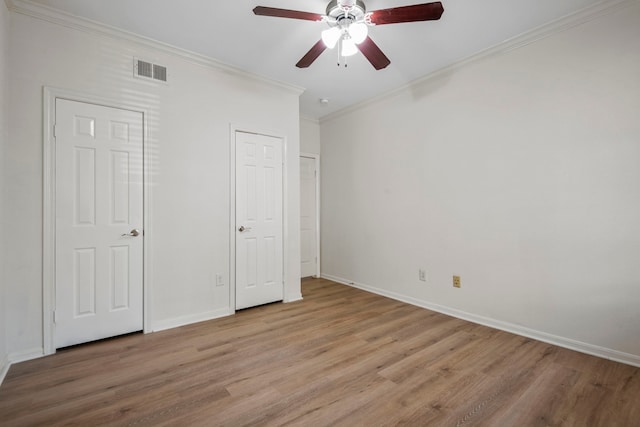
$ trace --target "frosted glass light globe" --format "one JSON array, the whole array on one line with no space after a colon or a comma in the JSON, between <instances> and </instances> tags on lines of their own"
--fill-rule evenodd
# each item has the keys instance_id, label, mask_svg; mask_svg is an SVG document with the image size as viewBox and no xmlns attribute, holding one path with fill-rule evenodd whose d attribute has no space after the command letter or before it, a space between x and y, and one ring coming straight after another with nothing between
<instances>
[{"instance_id":1,"label":"frosted glass light globe","mask_svg":"<svg viewBox=\"0 0 640 427\"><path fill-rule=\"evenodd\" d=\"M341 31L337 27L333 27L326 30L322 31L321 36L323 41L327 48L333 49L341 36Z\"/></svg>"},{"instance_id":2,"label":"frosted glass light globe","mask_svg":"<svg viewBox=\"0 0 640 427\"><path fill-rule=\"evenodd\" d=\"M350 36L354 43L359 44L363 42L367 38L368 34L368 26L363 23L354 23L349 26L348 31Z\"/></svg>"},{"instance_id":3,"label":"frosted glass light globe","mask_svg":"<svg viewBox=\"0 0 640 427\"><path fill-rule=\"evenodd\" d=\"M348 38L342 40L342 49L341 53L343 57L346 57L354 55L358 52L358 50L355 43L352 39Z\"/></svg>"}]
</instances>

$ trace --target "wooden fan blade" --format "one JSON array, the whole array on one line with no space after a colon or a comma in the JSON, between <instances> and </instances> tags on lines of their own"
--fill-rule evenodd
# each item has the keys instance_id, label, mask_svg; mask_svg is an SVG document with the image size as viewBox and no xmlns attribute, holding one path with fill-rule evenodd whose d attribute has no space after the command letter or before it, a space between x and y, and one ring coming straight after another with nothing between
<instances>
[{"instance_id":1,"label":"wooden fan blade","mask_svg":"<svg viewBox=\"0 0 640 427\"><path fill-rule=\"evenodd\" d=\"M300 60L296 65L296 67L301 68L306 68L310 66L327 48L323 41L319 40Z\"/></svg>"},{"instance_id":2,"label":"wooden fan blade","mask_svg":"<svg viewBox=\"0 0 640 427\"><path fill-rule=\"evenodd\" d=\"M253 9L254 15L288 18L305 20L314 21L318 21L322 20L322 15L315 13L305 12L293 10L274 8L268 7L258 6Z\"/></svg>"},{"instance_id":3,"label":"wooden fan blade","mask_svg":"<svg viewBox=\"0 0 640 427\"><path fill-rule=\"evenodd\" d=\"M366 57L376 70L379 70L387 67L391 62L381 50L373 41L369 36L361 44L356 45L363 55Z\"/></svg>"},{"instance_id":4,"label":"wooden fan blade","mask_svg":"<svg viewBox=\"0 0 640 427\"><path fill-rule=\"evenodd\" d=\"M433 20L439 20L444 11L444 9L441 2L433 2L431 3L419 4L407 6L384 9L373 11L370 18L372 23L378 25Z\"/></svg>"}]
</instances>

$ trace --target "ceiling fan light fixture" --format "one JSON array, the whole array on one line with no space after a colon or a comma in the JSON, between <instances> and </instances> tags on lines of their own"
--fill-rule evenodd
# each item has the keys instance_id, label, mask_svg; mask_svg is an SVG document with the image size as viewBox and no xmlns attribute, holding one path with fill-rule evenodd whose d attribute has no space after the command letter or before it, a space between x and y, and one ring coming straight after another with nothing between
<instances>
[{"instance_id":1,"label":"ceiling fan light fixture","mask_svg":"<svg viewBox=\"0 0 640 427\"><path fill-rule=\"evenodd\" d=\"M352 39L347 37L343 39L342 44L341 55L344 57L352 56L356 54L358 52L358 48L357 48L355 43Z\"/></svg>"},{"instance_id":2,"label":"ceiling fan light fixture","mask_svg":"<svg viewBox=\"0 0 640 427\"><path fill-rule=\"evenodd\" d=\"M359 44L363 42L367 38L368 34L368 27L366 24L359 22L351 24L348 28L348 31L351 38L355 44Z\"/></svg>"},{"instance_id":3,"label":"ceiling fan light fixture","mask_svg":"<svg viewBox=\"0 0 640 427\"><path fill-rule=\"evenodd\" d=\"M338 63L339 67L344 58L361 52L377 71L386 68L391 62L377 45L368 35L368 26L437 20L441 18L444 9L440 1L387 8L368 12L363 0L329 0L325 15L302 11L261 6L257 6L253 9L254 15L268 16L322 22L329 26L322 34L321 40L317 41L311 48L295 65L299 68L307 68L328 48L332 49L339 44L338 53ZM344 60L344 67L348 65Z\"/></svg>"},{"instance_id":4,"label":"ceiling fan light fixture","mask_svg":"<svg viewBox=\"0 0 640 427\"><path fill-rule=\"evenodd\" d=\"M341 33L340 29L336 27L333 27L322 31L321 36L323 41L327 48L333 49L341 37Z\"/></svg>"}]
</instances>

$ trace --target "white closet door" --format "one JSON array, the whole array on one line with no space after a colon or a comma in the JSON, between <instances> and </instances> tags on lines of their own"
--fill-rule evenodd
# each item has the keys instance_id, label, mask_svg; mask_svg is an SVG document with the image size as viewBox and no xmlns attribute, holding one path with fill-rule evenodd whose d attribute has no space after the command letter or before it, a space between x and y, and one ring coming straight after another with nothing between
<instances>
[{"instance_id":1,"label":"white closet door","mask_svg":"<svg viewBox=\"0 0 640 427\"><path fill-rule=\"evenodd\" d=\"M240 309L282 300L284 292L283 285L283 190L282 139L273 137L236 131L236 309Z\"/></svg>"},{"instance_id":2,"label":"white closet door","mask_svg":"<svg viewBox=\"0 0 640 427\"><path fill-rule=\"evenodd\" d=\"M143 328L143 185L143 113L60 99L56 99L55 139L56 167L55 280L55 346L58 348L140 330Z\"/></svg>"}]
</instances>

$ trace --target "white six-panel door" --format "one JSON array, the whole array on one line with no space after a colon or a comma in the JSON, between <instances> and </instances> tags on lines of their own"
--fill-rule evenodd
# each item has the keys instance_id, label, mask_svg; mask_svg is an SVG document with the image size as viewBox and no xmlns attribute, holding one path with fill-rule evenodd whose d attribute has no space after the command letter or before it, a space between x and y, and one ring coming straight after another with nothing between
<instances>
[{"instance_id":1,"label":"white six-panel door","mask_svg":"<svg viewBox=\"0 0 640 427\"><path fill-rule=\"evenodd\" d=\"M60 99L56 99L55 152L55 317L55 347L59 348L143 329L143 142L143 113Z\"/></svg>"},{"instance_id":2,"label":"white six-panel door","mask_svg":"<svg viewBox=\"0 0 640 427\"><path fill-rule=\"evenodd\" d=\"M236 310L282 300L284 292L283 283L283 190L282 139L273 137L242 132L236 132L236 219L235 223L236 247Z\"/></svg>"},{"instance_id":3,"label":"white six-panel door","mask_svg":"<svg viewBox=\"0 0 640 427\"><path fill-rule=\"evenodd\" d=\"M316 159L311 157L300 156L300 198L301 256L301 277L315 276L318 274L317 227L317 182Z\"/></svg>"}]
</instances>

